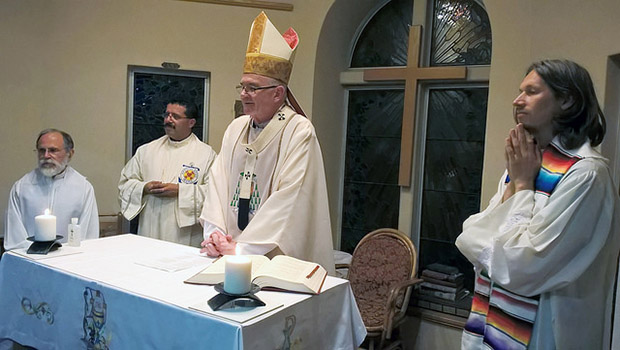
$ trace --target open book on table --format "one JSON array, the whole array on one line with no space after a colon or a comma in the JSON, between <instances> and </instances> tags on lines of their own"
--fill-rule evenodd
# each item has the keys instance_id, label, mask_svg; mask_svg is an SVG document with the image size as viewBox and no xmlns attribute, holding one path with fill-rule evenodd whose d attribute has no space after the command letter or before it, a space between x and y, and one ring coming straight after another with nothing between
<instances>
[{"instance_id":1,"label":"open book on table","mask_svg":"<svg viewBox=\"0 0 620 350\"><path fill-rule=\"evenodd\" d=\"M278 255L271 259L261 255L248 255L252 262L252 269L251 271L252 281L263 289L270 290L281 290L313 294L319 294L323 285L327 272L323 267L316 263L304 261L291 257L283 255ZM225 256L214 262L202 271L186 280L185 283L196 284L205 284L212 285L224 282L225 264Z\"/></svg>"}]
</instances>

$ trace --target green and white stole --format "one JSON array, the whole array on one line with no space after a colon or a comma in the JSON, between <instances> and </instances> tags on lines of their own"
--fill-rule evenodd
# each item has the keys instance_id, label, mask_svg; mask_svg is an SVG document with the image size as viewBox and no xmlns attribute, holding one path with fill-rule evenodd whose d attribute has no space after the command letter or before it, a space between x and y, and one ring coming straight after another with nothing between
<instances>
[{"instance_id":1,"label":"green and white stole","mask_svg":"<svg viewBox=\"0 0 620 350\"><path fill-rule=\"evenodd\" d=\"M240 143L246 153L246 160L244 170L241 174L240 187L238 202L238 217L237 224L240 230L244 230L249 222L249 214L250 200L252 193L252 186L254 175L254 171L259 154L285 127L295 114L295 112L284 105L269 122L265 128L252 143ZM243 134L245 136L243 140L248 141L249 130L252 126L252 121L250 120Z\"/></svg>"}]
</instances>

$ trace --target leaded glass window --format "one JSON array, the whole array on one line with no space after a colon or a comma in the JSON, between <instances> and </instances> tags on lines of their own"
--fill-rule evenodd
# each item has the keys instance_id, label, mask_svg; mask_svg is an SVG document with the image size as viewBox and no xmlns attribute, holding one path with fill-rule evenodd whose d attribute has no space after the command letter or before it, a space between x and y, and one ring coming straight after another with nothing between
<instances>
[{"instance_id":1,"label":"leaded glass window","mask_svg":"<svg viewBox=\"0 0 620 350\"><path fill-rule=\"evenodd\" d=\"M412 22L413 8L413 0L392 0L383 6L370 20L366 25L358 39L352 56L351 63L351 68L366 67L397 66L405 66L407 62L407 56L409 28Z\"/></svg>"},{"instance_id":2,"label":"leaded glass window","mask_svg":"<svg viewBox=\"0 0 620 350\"><path fill-rule=\"evenodd\" d=\"M462 222L471 215L479 212L485 135L488 87L478 88L459 88L431 89L429 93L428 108L428 120L425 144L424 173L422 200L422 211L419 248L420 254L420 264L422 268L432 263L439 263L456 267L467 276L466 285L471 288L473 281L473 271L471 265L462 255L454 245L456 238L462 231Z\"/></svg>"},{"instance_id":3,"label":"leaded glass window","mask_svg":"<svg viewBox=\"0 0 620 350\"><path fill-rule=\"evenodd\" d=\"M180 99L196 104L200 115L192 132L200 139L204 141L204 127L206 123L204 116L205 104L205 94L207 77L206 73L201 76L194 73L184 75L180 72L174 74L155 68L142 69L136 68L132 75L132 95L133 99L131 121L131 155L133 155L139 146L160 137L165 134L162 115L166 108L167 103L172 99Z\"/></svg>"},{"instance_id":4,"label":"leaded glass window","mask_svg":"<svg viewBox=\"0 0 620 350\"><path fill-rule=\"evenodd\" d=\"M431 65L435 66L444 65L488 65L491 61L491 29L487 14L483 7L474 0L434 0L431 54Z\"/></svg>"},{"instance_id":5,"label":"leaded glass window","mask_svg":"<svg viewBox=\"0 0 620 350\"><path fill-rule=\"evenodd\" d=\"M380 90L355 90L350 92L346 146L341 250L352 253L361 238L370 231L383 227L398 227L399 197L398 175L400 151L402 116L404 89L382 89Z\"/></svg>"},{"instance_id":6,"label":"leaded glass window","mask_svg":"<svg viewBox=\"0 0 620 350\"><path fill-rule=\"evenodd\" d=\"M400 87L395 89L351 90L349 94L349 103L347 121L347 130L341 235L341 250L352 253L359 240L367 233L377 228L398 226L400 190L398 183L401 132L404 90ZM406 65L409 27L412 21L413 9L413 0L392 0L383 5L367 23L357 41L351 60L351 67L400 66Z\"/></svg>"},{"instance_id":7,"label":"leaded glass window","mask_svg":"<svg viewBox=\"0 0 620 350\"><path fill-rule=\"evenodd\" d=\"M351 252L361 237L372 230L383 227L411 226L411 239L417 244L419 260L419 272L434 262L452 266L465 274L465 287L471 290L473 283L473 268L453 244L462 229L462 223L469 216L480 211L480 195L483 164L488 86L485 82L464 81L426 82L419 84L418 95L419 104L416 113L416 133L412 187L405 192L396 184L399 165L400 135L395 128L401 129L404 92L402 83L392 82L391 90L382 90L386 83L364 83L366 90L349 88L349 102L342 223L341 249ZM367 23L356 42L352 55L351 68L364 68L406 65L409 26L414 9L425 8L428 12L427 23L415 23L424 25L421 59L421 65L442 66L458 66L489 65L491 56L491 32L488 17L480 0L427 0L426 6L404 0L393 0L386 3ZM413 304L434 310L464 316L468 315L471 299L470 295L457 301L430 301L424 298L412 299ZM394 124L394 129L377 137L381 133L370 131L381 125L382 130L388 130L386 124ZM405 203L413 205L413 215L399 205Z\"/></svg>"}]
</instances>

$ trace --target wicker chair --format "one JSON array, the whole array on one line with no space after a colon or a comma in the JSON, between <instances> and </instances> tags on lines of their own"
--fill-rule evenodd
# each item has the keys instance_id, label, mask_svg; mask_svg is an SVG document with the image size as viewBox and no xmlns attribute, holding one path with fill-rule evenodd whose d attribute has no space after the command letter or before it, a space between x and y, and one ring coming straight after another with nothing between
<instances>
[{"instance_id":1,"label":"wicker chair","mask_svg":"<svg viewBox=\"0 0 620 350\"><path fill-rule=\"evenodd\" d=\"M375 343L378 339L378 349L400 349L402 345L400 339L391 339L393 330L404 321L411 291L413 285L423 281L415 277L417 258L416 250L411 241L404 233L394 229L382 228L369 233L359 242L354 251L348 276L360 312L368 333L367 337L369 349L374 349Z\"/></svg>"}]
</instances>

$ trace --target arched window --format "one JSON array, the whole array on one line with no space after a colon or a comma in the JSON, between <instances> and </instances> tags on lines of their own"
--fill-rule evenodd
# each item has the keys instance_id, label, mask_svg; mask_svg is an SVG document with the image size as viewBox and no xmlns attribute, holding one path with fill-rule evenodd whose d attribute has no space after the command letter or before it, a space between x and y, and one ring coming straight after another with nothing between
<instances>
[{"instance_id":1,"label":"arched window","mask_svg":"<svg viewBox=\"0 0 620 350\"><path fill-rule=\"evenodd\" d=\"M473 272L471 266L453 245L463 222L469 215L479 212L485 132L489 66L491 54L491 33L488 18L483 6L475 0L437 0L433 1L394 0L383 3L370 15L356 39L351 58L351 69L369 69L388 66L403 66L407 64L409 24L423 25L420 59L420 66L465 66L469 72L465 80L428 81L418 84L411 186L399 186L398 178L405 85L401 82L368 82L347 86L348 100L346 148L342 206L341 249L351 252L364 234L381 227L395 227L410 233L419 251L419 272L435 263L454 267L465 275L464 289L473 288ZM460 308L450 300L434 305L424 304L433 309L465 316L469 306L465 297Z\"/></svg>"}]
</instances>

